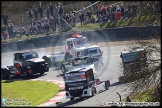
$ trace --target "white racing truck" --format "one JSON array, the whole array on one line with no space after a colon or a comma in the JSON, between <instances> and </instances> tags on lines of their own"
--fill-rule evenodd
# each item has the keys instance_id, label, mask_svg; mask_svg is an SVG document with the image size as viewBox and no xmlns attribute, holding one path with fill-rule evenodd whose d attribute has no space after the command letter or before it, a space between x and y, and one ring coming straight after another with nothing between
<instances>
[{"instance_id":1,"label":"white racing truck","mask_svg":"<svg viewBox=\"0 0 162 108\"><path fill-rule=\"evenodd\" d=\"M94 52L93 51L88 50L91 52L88 54L92 53L102 53L99 46L97 45L90 45L88 40L87 38L82 36L82 35L77 34L73 34L72 36L64 41L64 47L65 51L63 52L55 52L51 54L43 56L42 58L51 66L54 64L59 64L59 68L61 64L61 63L66 62L72 62L72 58L76 58L80 57L87 56L88 52L86 54L85 51L87 49L92 49L92 50L94 49ZM97 52L95 52L95 51L99 51Z\"/></svg>"},{"instance_id":2,"label":"white racing truck","mask_svg":"<svg viewBox=\"0 0 162 108\"><path fill-rule=\"evenodd\" d=\"M100 64L101 63L100 60L97 59L92 57L86 57L82 58L77 58L72 62L76 62L71 64L65 63L63 64L66 70L65 75L64 73L65 88L66 94L66 98L70 98L72 100L79 97L79 98L84 97L91 97L99 93L109 89L110 85L110 81L109 80L105 81L100 81L97 77L97 73L100 68L101 70L101 67L96 67L96 64Z\"/></svg>"}]
</instances>

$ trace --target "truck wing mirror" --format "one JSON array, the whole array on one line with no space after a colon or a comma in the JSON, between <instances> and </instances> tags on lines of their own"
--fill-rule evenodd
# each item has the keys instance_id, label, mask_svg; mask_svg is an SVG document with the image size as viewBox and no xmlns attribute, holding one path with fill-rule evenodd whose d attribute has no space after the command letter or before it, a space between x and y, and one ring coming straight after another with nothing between
<instances>
[{"instance_id":1,"label":"truck wing mirror","mask_svg":"<svg viewBox=\"0 0 162 108\"><path fill-rule=\"evenodd\" d=\"M120 55L120 58L122 58L122 55Z\"/></svg>"},{"instance_id":2,"label":"truck wing mirror","mask_svg":"<svg viewBox=\"0 0 162 108\"><path fill-rule=\"evenodd\" d=\"M21 65L19 63L15 63L14 66L19 69L20 67L21 69Z\"/></svg>"}]
</instances>

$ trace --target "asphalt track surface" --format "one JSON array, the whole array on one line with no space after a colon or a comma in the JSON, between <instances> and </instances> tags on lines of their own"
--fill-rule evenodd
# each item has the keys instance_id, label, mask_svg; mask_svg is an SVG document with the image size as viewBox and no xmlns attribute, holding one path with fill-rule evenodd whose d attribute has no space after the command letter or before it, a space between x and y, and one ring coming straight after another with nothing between
<instances>
[{"instance_id":1,"label":"asphalt track surface","mask_svg":"<svg viewBox=\"0 0 162 108\"><path fill-rule=\"evenodd\" d=\"M118 79L121 74L119 66L119 62L121 62L120 55L121 51L122 51L127 48L129 48L125 45L117 46L109 46L109 44L103 43L98 45L102 46L101 47L102 52L103 50L103 58L104 66L101 70L98 75L101 81L102 80L110 80L111 85L109 89L109 90L103 92L91 98L83 99L77 99L73 101L69 101L71 100L69 99L64 98L59 101L64 103L59 106L97 106L105 102L119 101L119 97L116 92L118 92L122 97L122 98L126 97L128 92L125 88L125 87L120 84L119 85ZM46 73L42 76L37 75L33 75L32 79L36 79L53 80L58 80L63 81L62 75L61 71L57 68L56 67L52 67L48 70L50 71ZM4 68L13 64L13 56L14 52L9 52L11 53L1 53L1 58L2 56L1 63L1 67ZM55 47L45 48L35 49L35 51L37 51L40 57L41 57L46 54L56 51L61 51L63 47L61 46L57 46L59 47ZM56 104L54 103L49 106L56 106Z\"/></svg>"}]
</instances>

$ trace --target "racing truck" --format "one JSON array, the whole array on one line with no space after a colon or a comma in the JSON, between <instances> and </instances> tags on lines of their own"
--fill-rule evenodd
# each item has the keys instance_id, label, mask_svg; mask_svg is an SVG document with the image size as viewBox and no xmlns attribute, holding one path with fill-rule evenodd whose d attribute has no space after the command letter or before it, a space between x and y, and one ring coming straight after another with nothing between
<instances>
[{"instance_id":1,"label":"racing truck","mask_svg":"<svg viewBox=\"0 0 162 108\"><path fill-rule=\"evenodd\" d=\"M70 65L68 64L64 64L65 67L67 71L65 72L64 77L65 84L66 98L70 98L70 100L74 100L76 98L82 98L91 97L97 94L109 89L110 85L110 81L109 80L105 81L100 81L100 80L97 76L98 69L96 69L100 67L96 67L94 63L95 62L101 63L100 61L95 59L96 58L90 57L86 57L82 58L75 58L75 63Z\"/></svg>"},{"instance_id":2,"label":"racing truck","mask_svg":"<svg viewBox=\"0 0 162 108\"><path fill-rule=\"evenodd\" d=\"M53 64L57 65L58 63L60 68L60 64L63 62L72 62L72 58L77 58L84 55L82 55L82 50L84 50L88 48L94 48L99 49L100 52L100 47L96 45L94 46L90 45L88 39L85 37L79 34L73 34L72 36L64 41L64 47L65 51L63 52L57 52L47 55L46 55L42 57L51 67Z\"/></svg>"},{"instance_id":3,"label":"racing truck","mask_svg":"<svg viewBox=\"0 0 162 108\"><path fill-rule=\"evenodd\" d=\"M119 77L119 82L121 83L134 81L140 78L140 76L144 75L142 74L147 74L148 71L147 66L147 58L145 49L136 49L132 51L125 51L121 52L120 59L121 57L122 62L123 72L123 76Z\"/></svg>"},{"instance_id":4,"label":"racing truck","mask_svg":"<svg viewBox=\"0 0 162 108\"><path fill-rule=\"evenodd\" d=\"M37 52L35 51L27 51L23 52L20 52L14 53L14 58L13 62L14 66L7 66L7 68L2 68L1 71L1 79L9 79L11 75L20 76L24 76L22 77L27 78L29 77L33 74L40 73L38 74L43 75L44 73L49 71L49 67L48 63L46 63L44 59L39 58L39 56Z\"/></svg>"}]
</instances>

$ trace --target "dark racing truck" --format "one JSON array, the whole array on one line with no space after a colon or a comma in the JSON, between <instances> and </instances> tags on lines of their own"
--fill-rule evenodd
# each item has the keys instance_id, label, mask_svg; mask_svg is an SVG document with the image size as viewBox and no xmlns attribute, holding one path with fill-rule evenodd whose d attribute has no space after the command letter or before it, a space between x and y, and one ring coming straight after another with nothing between
<instances>
[{"instance_id":1,"label":"dark racing truck","mask_svg":"<svg viewBox=\"0 0 162 108\"><path fill-rule=\"evenodd\" d=\"M135 81L135 80L140 79L140 78L142 75L146 75L148 71L147 66L148 68L147 63L147 58L145 49L135 49L137 50L129 51L125 51L121 52L120 59L121 57L123 69L123 76L119 77L119 82L121 83Z\"/></svg>"},{"instance_id":2,"label":"dark racing truck","mask_svg":"<svg viewBox=\"0 0 162 108\"><path fill-rule=\"evenodd\" d=\"M38 53L34 51L30 51L26 52L14 53L14 58L13 62L14 66L7 66L7 68L2 68L1 71L1 79L9 79L11 75L22 76L25 78L27 78L32 75L38 73L40 73L40 75L43 75L44 73L49 71L49 67L48 63L45 63L44 59L39 58Z\"/></svg>"},{"instance_id":3,"label":"dark racing truck","mask_svg":"<svg viewBox=\"0 0 162 108\"><path fill-rule=\"evenodd\" d=\"M77 60L77 62L81 61L79 62L83 65L74 64L76 65L71 67L66 65L65 67L66 67L68 71L64 73L65 88L66 92L66 98L70 98L72 100L79 97L91 97L99 93L109 89L110 85L110 81L109 80L105 81L100 81L97 77L97 71L96 67L95 67L93 62L91 64L90 61L92 61L94 60L87 60L90 58L88 57L87 59L83 59L83 62L81 62L82 60L81 58ZM89 63L82 63L84 62L88 62Z\"/></svg>"}]
</instances>

